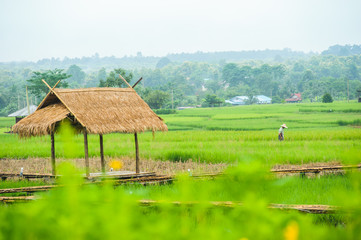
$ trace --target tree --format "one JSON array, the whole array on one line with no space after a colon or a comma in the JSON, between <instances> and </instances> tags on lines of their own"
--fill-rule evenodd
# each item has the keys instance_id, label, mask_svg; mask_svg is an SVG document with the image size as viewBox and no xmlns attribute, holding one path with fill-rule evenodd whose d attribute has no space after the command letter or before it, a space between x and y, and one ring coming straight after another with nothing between
<instances>
[{"instance_id":1,"label":"tree","mask_svg":"<svg viewBox=\"0 0 361 240\"><path fill-rule=\"evenodd\" d=\"M159 109L163 107L169 100L170 96L169 94L160 90L157 90L150 92L146 95L144 99L147 104L153 109Z\"/></svg>"},{"instance_id":2,"label":"tree","mask_svg":"<svg viewBox=\"0 0 361 240\"><path fill-rule=\"evenodd\" d=\"M133 77L133 74L131 73L127 74L125 70L121 68L117 68L119 69L115 69L109 73L109 75L105 81L101 79L100 78L99 87L128 87L120 77L119 75L120 75L129 83L130 83Z\"/></svg>"},{"instance_id":3,"label":"tree","mask_svg":"<svg viewBox=\"0 0 361 240\"><path fill-rule=\"evenodd\" d=\"M215 104L219 104L224 103L224 100L213 94L209 94L205 96L204 103L208 106L214 107Z\"/></svg>"},{"instance_id":4,"label":"tree","mask_svg":"<svg viewBox=\"0 0 361 240\"><path fill-rule=\"evenodd\" d=\"M349 64L346 74L348 78L352 80L357 79L359 79L360 75L359 74L357 66L353 63L351 64Z\"/></svg>"},{"instance_id":5,"label":"tree","mask_svg":"<svg viewBox=\"0 0 361 240\"><path fill-rule=\"evenodd\" d=\"M221 87L219 83L215 80L209 80L205 83L205 87L210 90L214 93L216 93L217 90L221 89Z\"/></svg>"},{"instance_id":6,"label":"tree","mask_svg":"<svg viewBox=\"0 0 361 240\"><path fill-rule=\"evenodd\" d=\"M166 66L172 62L166 57L164 57L160 59L156 65L156 68L162 68Z\"/></svg>"},{"instance_id":7,"label":"tree","mask_svg":"<svg viewBox=\"0 0 361 240\"><path fill-rule=\"evenodd\" d=\"M278 96L273 96L272 99L272 103L281 103L282 101L282 99Z\"/></svg>"},{"instance_id":8,"label":"tree","mask_svg":"<svg viewBox=\"0 0 361 240\"><path fill-rule=\"evenodd\" d=\"M84 84L85 75L85 71L84 73L81 68L76 65L72 65L68 68L67 73L70 77L68 79L69 84L76 83L78 83L74 85Z\"/></svg>"},{"instance_id":9,"label":"tree","mask_svg":"<svg viewBox=\"0 0 361 240\"><path fill-rule=\"evenodd\" d=\"M233 63L230 63L225 65L222 71L222 77L225 82L229 84L229 86L236 86L243 80L244 76L242 75L240 75L240 70L237 64Z\"/></svg>"},{"instance_id":10,"label":"tree","mask_svg":"<svg viewBox=\"0 0 361 240\"><path fill-rule=\"evenodd\" d=\"M333 101L332 97L329 93L325 93L322 98L322 102L325 103L332 103Z\"/></svg>"},{"instance_id":11,"label":"tree","mask_svg":"<svg viewBox=\"0 0 361 240\"><path fill-rule=\"evenodd\" d=\"M35 71L30 79L27 80L28 84L29 84L28 87L29 91L37 97L41 98L50 91L49 90L49 89L42 81L43 78L52 88L59 80L63 80L66 79L70 77L70 75L66 74L63 69L55 69L53 70L48 70L45 72L41 72ZM63 87L68 87L68 83L64 81L60 81L60 82L57 86L58 88Z\"/></svg>"},{"instance_id":12,"label":"tree","mask_svg":"<svg viewBox=\"0 0 361 240\"><path fill-rule=\"evenodd\" d=\"M97 79L100 83L100 79L101 80L105 81L107 77L106 70L104 67L102 68L98 71L97 78Z\"/></svg>"}]
</instances>

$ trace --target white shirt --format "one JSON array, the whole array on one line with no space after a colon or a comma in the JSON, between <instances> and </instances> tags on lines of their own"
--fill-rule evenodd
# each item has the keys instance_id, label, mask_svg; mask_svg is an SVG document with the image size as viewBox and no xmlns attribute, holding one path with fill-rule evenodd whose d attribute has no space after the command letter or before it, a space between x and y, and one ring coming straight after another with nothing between
<instances>
[{"instance_id":1,"label":"white shirt","mask_svg":"<svg viewBox=\"0 0 361 240\"><path fill-rule=\"evenodd\" d=\"M282 134L284 133L284 129L285 128L281 127L280 126L279 133L283 133Z\"/></svg>"}]
</instances>

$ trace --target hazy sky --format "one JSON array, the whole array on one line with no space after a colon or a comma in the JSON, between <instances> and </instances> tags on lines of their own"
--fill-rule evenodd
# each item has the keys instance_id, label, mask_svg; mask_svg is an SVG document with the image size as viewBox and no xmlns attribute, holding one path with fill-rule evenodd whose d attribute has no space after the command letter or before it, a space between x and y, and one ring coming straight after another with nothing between
<instances>
[{"instance_id":1,"label":"hazy sky","mask_svg":"<svg viewBox=\"0 0 361 240\"><path fill-rule=\"evenodd\" d=\"M207 52L289 48L296 50L320 52L335 44L361 44L361 0L220 0L216 1L210 0L117 0L0 0L0 61L38 60L42 58L90 56L97 52L102 56L113 56L135 55L139 50L144 55L164 56L168 53L192 52L201 51Z\"/></svg>"}]
</instances>

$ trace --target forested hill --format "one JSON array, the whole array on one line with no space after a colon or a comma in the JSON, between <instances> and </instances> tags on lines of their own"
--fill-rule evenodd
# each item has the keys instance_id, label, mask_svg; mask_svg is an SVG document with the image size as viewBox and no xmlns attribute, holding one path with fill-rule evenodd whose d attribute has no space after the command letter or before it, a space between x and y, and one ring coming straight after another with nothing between
<instances>
[{"instance_id":1,"label":"forested hill","mask_svg":"<svg viewBox=\"0 0 361 240\"><path fill-rule=\"evenodd\" d=\"M0 67L5 68L30 68L34 70L49 69L59 68L64 69L74 64L80 67L84 70L92 69L95 70L103 67L107 69L112 69L120 66L125 69L148 68L154 68L163 66L161 65L157 65L165 59L169 62L180 63L180 64L187 61L196 62L216 63L223 62L239 62L247 60L256 60L281 62L288 59L297 59L315 55L315 53L308 53L293 51L289 49L277 50L265 50L239 51L209 52L184 53L170 54L164 57L143 56L140 52L135 56L126 56L119 58L114 56L108 57L101 57L97 54L90 57L74 58L65 57L64 59L55 58L47 59L42 59L36 62L20 62L0 63Z\"/></svg>"},{"instance_id":2,"label":"forested hill","mask_svg":"<svg viewBox=\"0 0 361 240\"><path fill-rule=\"evenodd\" d=\"M335 45L328 48L328 49L322 52L322 55L328 55L343 56L360 55L361 53L361 45L347 45L343 46L339 45Z\"/></svg>"},{"instance_id":3,"label":"forested hill","mask_svg":"<svg viewBox=\"0 0 361 240\"><path fill-rule=\"evenodd\" d=\"M292 58L293 59L305 57L315 55L315 53L307 53L295 51L286 48L282 50L268 50L270 49L263 50L241 51L210 52L185 53L175 54L168 54L167 58L174 62L183 62L187 61L198 62L209 62L213 63L221 61L233 62L237 62L247 60L261 60L265 61L269 60L276 61L281 61Z\"/></svg>"},{"instance_id":4,"label":"forested hill","mask_svg":"<svg viewBox=\"0 0 361 240\"><path fill-rule=\"evenodd\" d=\"M115 56L105 57L100 57L97 53L90 57L74 58L70 58L66 57L62 59L58 58L42 59L36 62L14 62L0 63L0 67L5 69L14 68L29 68L33 70L52 69L56 68L65 69L72 65L76 65L80 67L84 70L97 70L102 68L111 69L119 67L119 66L126 69L153 68L161 67L169 62L178 63L180 64L187 61L194 62L216 63L227 62L240 62L248 60L256 60L277 62L281 63L287 60L293 59L294 60L318 55L318 53L306 53L285 48L282 50L268 50L235 51L213 52L180 53L169 54L163 57L149 56L143 56L140 52L135 56L125 56L120 58ZM357 55L361 54L361 45L335 45L320 53L323 55L329 55L344 56Z\"/></svg>"}]
</instances>

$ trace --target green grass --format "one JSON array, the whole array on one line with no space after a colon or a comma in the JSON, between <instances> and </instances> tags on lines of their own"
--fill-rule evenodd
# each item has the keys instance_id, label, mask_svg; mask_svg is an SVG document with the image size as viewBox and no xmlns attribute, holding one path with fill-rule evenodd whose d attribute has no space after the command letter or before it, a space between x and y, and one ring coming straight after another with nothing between
<instances>
[{"instance_id":1,"label":"green grass","mask_svg":"<svg viewBox=\"0 0 361 240\"><path fill-rule=\"evenodd\" d=\"M0 189L13 188L25 187L38 186L47 184L44 181L40 180L30 180L32 181L26 180L11 180L1 181L0 179Z\"/></svg>"},{"instance_id":2,"label":"green grass","mask_svg":"<svg viewBox=\"0 0 361 240\"><path fill-rule=\"evenodd\" d=\"M7 128L15 124L15 118L13 117L0 117L0 128Z\"/></svg>"},{"instance_id":3,"label":"green grass","mask_svg":"<svg viewBox=\"0 0 361 240\"><path fill-rule=\"evenodd\" d=\"M361 104L357 103L344 103L337 102L329 104L316 103L302 104L283 104L261 105L243 106L223 108L189 109L180 111L176 114L170 115L161 115L165 120L171 131L175 128L180 129L184 129L188 128L210 130L242 130L246 131L261 130L269 130L277 128L282 123L286 123L290 128L295 129L330 128L334 128L339 126L352 125L361 125Z\"/></svg>"},{"instance_id":4,"label":"green grass","mask_svg":"<svg viewBox=\"0 0 361 240\"><path fill-rule=\"evenodd\" d=\"M139 135L141 157L149 159L180 161L191 160L210 163L233 163L256 160L261 160L265 165L270 166L276 164L299 164L306 163L338 161L342 163L359 163L361 154L361 129L352 127L361 123L361 115L357 112L361 107L360 103L335 103L329 104L311 103L309 104L285 104L263 105L203 109L189 109L180 111L176 114L162 115L171 131L164 133L156 133L154 139L151 133L144 133ZM16 135L6 134L0 134L0 158L50 157L50 140L48 136L25 139L19 139ZM109 134L104 136L105 155L109 157L129 156L134 158L134 136L130 134ZM55 140L56 156L64 158L80 158L84 156L83 147L83 139L81 135L66 140L58 133ZM89 135L89 156L99 156L99 141L97 135ZM286 123L289 127L285 132L286 140L280 143L277 139L278 129L282 123ZM10 119L0 118L1 125L5 125ZM301 109L312 109L312 111L305 112ZM323 110L333 108L332 112Z\"/></svg>"},{"instance_id":5,"label":"green grass","mask_svg":"<svg viewBox=\"0 0 361 240\"><path fill-rule=\"evenodd\" d=\"M141 158L178 161L186 161L190 159L196 161L212 163L233 163L254 160L261 160L265 165L284 164L288 163L295 164L337 161L344 163L360 163L361 149L361 129L344 128L344 129L306 131L287 129L286 134L286 140L282 142L277 141L277 131L188 131L172 131L165 133L156 133L155 138L149 133L139 134ZM40 137L28 139L19 139L14 135L0 135L2 142L0 146L0 158L50 157L50 137ZM134 158L134 136L125 134L110 134L104 136L104 153L109 157L129 156ZM66 142L62 141L61 136L55 135L56 156L63 158L80 158L84 156L83 147L83 137L79 135ZM99 156L99 136L89 135L89 153L90 157Z\"/></svg>"}]
</instances>

